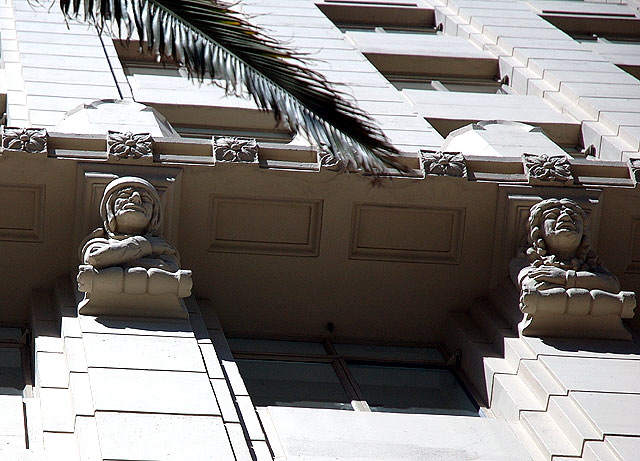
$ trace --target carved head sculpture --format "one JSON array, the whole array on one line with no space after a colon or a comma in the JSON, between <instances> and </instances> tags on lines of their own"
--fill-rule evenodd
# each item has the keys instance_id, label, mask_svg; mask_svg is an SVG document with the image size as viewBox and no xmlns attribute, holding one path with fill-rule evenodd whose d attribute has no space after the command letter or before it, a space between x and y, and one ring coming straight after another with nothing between
<instances>
[{"instance_id":1,"label":"carved head sculpture","mask_svg":"<svg viewBox=\"0 0 640 461\"><path fill-rule=\"evenodd\" d=\"M105 232L111 237L130 235L158 234L162 220L162 204L158 193L151 183L143 179L135 177L122 177L110 182L106 187L100 205L100 213L103 220Z\"/></svg>"},{"instance_id":2,"label":"carved head sculpture","mask_svg":"<svg viewBox=\"0 0 640 461\"><path fill-rule=\"evenodd\" d=\"M590 231L588 226L586 213L577 203L569 199L546 199L531 207L528 222L528 240L529 246L526 250L526 257L534 266L551 265L571 270L592 269L600 265L595 254L590 247Z\"/></svg>"}]
</instances>

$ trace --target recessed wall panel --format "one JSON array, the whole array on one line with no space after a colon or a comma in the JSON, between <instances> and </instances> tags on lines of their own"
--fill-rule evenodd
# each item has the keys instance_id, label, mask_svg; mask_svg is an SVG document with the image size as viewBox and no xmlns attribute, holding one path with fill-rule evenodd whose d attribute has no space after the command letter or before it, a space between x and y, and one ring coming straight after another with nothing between
<instances>
[{"instance_id":1,"label":"recessed wall panel","mask_svg":"<svg viewBox=\"0 0 640 461\"><path fill-rule=\"evenodd\" d=\"M463 237L465 212L463 208L415 207L366 204L355 204L353 210L350 251L348 256L352 259L365 259L454 264L459 264Z\"/></svg>"},{"instance_id":2,"label":"recessed wall panel","mask_svg":"<svg viewBox=\"0 0 640 461\"><path fill-rule=\"evenodd\" d=\"M0 240L42 242L45 185L24 186L20 185L0 185L0 230Z\"/></svg>"},{"instance_id":3,"label":"recessed wall panel","mask_svg":"<svg viewBox=\"0 0 640 461\"><path fill-rule=\"evenodd\" d=\"M209 251L220 252L293 255L298 256L318 256L322 213L322 200L267 199L247 197L234 197L212 196L210 200L209 225L210 244Z\"/></svg>"}]
</instances>

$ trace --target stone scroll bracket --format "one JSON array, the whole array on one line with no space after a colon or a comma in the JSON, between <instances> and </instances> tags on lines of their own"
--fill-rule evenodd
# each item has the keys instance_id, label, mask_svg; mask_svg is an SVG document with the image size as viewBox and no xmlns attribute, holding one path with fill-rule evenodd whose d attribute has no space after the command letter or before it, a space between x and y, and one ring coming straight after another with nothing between
<instances>
[{"instance_id":1,"label":"stone scroll bracket","mask_svg":"<svg viewBox=\"0 0 640 461\"><path fill-rule=\"evenodd\" d=\"M625 340L631 340L632 336L622 323L623 318L629 319L633 318L636 305L636 293L623 291L613 295L595 290L569 288L563 295L552 300L545 293L537 291L521 293L520 300L521 308L526 315L519 326L519 331L526 336L553 337Z\"/></svg>"},{"instance_id":2,"label":"stone scroll bracket","mask_svg":"<svg viewBox=\"0 0 640 461\"><path fill-rule=\"evenodd\" d=\"M526 241L526 225L530 207L544 199L553 198L568 198L578 203L588 215L592 230L591 235L592 247L597 250L598 234L600 223L602 190L593 188L541 187L499 184L493 247L494 249L491 267L491 288L496 287L504 278L509 276L509 263L519 249Z\"/></svg>"},{"instance_id":3,"label":"stone scroll bracket","mask_svg":"<svg viewBox=\"0 0 640 461\"><path fill-rule=\"evenodd\" d=\"M123 176L137 176L147 180L155 187L160 195L164 208L164 216L163 235L170 241L178 241L179 229L181 178L182 169L153 166L146 167L142 166L111 164L79 163L77 167L76 194L76 211L74 223L74 241L77 245L93 230L103 225L97 212L104 189L109 182ZM72 261L77 262L77 256L74 249ZM71 266L74 271L78 269L76 263Z\"/></svg>"},{"instance_id":4,"label":"stone scroll bracket","mask_svg":"<svg viewBox=\"0 0 640 461\"><path fill-rule=\"evenodd\" d=\"M169 274L140 268L132 268L112 267L96 271L91 265L81 265L77 276L78 290L84 294L84 298L79 304L79 314L99 316L107 312L109 316L123 316L165 318L188 318L188 313L182 298L190 296L192 287L191 270L180 270L173 274Z\"/></svg>"}]
</instances>

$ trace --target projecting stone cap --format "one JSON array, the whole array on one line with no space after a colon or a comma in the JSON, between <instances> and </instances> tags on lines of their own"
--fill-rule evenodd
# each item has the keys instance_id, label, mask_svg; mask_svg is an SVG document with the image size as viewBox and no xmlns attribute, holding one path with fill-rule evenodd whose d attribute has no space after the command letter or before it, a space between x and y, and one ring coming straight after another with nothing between
<instances>
[{"instance_id":1,"label":"projecting stone cap","mask_svg":"<svg viewBox=\"0 0 640 461\"><path fill-rule=\"evenodd\" d=\"M556 155L565 153L560 147L548 138L540 128L518 122L491 120L471 124L449 133L442 146L441 151L458 152L464 155L479 156L519 157L524 153Z\"/></svg>"},{"instance_id":2,"label":"projecting stone cap","mask_svg":"<svg viewBox=\"0 0 640 461\"><path fill-rule=\"evenodd\" d=\"M166 118L153 108L132 101L122 100L104 99L81 105L67 112L53 130L64 133L85 134L101 134L106 135L109 130L123 132L148 133L156 137L176 137L180 136L169 123Z\"/></svg>"},{"instance_id":3,"label":"projecting stone cap","mask_svg":"<svg viewBox=\"0 0 640 461\"><path fill-rule=\"evenodd\" d=\"M132 267L128 268L118 267L110 267L98 269L90 265L80 265L77 278L79 291L86 294L80 305L79 312L84 315L95 315L171 318L188 318L188 313L181 299L190 295L192 286L191 271L187 270L179 270L172 272L152 268Z\"/></svg>"}]
</instances>

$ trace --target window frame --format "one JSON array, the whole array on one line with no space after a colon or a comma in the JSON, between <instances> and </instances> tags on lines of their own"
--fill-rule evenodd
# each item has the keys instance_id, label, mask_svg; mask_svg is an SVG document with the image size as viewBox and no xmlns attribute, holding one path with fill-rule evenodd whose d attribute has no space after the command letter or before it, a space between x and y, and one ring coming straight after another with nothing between
<instances>
[{"instance_id":1,"label":"window frame","mask_svg":"<svg viewBox=\"0 0 640 461\"><path fill-rule=\"evenodd\" d=\"M321 344L325 351L325 355L316 354L236 351L230 343L230 348L234 360L257 360L331 364L334 371L347 396L351 401L351 405L354 411L372 412L365 396L349 368L349 363L361 365L367 365L410 368L437 369L449 371L460 388L477 411L479 416L484 416L485 407L472 385L463 375L460 365L460 352L450 354L443 344L425 343L403 343L373 342L366 343L344 340L314 339L258 337L231 337L227 339L248 340L253 339L264 340L313 342ZM363 346L411 347L436 349L442 355L442 360L413 360L393 358L376 358L347 354L341 354L337 351L335 345L348 344ZM429 414L425 412L415 414Z\"/></svg>"}]
</instances>

